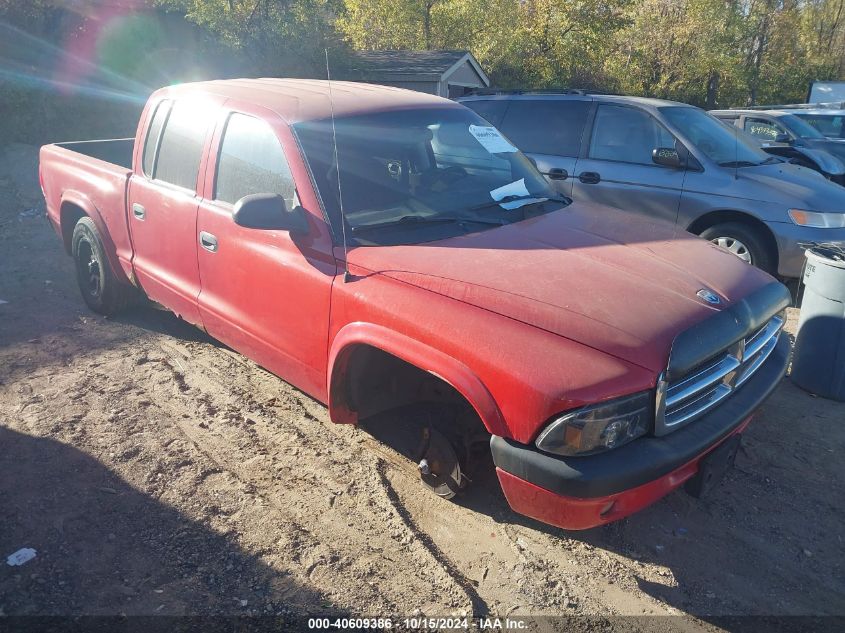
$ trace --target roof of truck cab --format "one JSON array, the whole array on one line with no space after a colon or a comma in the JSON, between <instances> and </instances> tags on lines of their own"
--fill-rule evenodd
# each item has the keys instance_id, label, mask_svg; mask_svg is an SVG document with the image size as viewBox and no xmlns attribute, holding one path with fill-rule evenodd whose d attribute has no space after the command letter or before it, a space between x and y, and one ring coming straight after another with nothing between
<instances>
[{"instance_id":1,"label":"roof of truck cab","mask_svg":"<svg viewBox=\"0 0 845 633\"><path fill-rule=\"evenodd\" d=\"M175 99L211 95L247 102L267 108L277 113L290 123L328 118L334 110L335 116L347 116L369 112L421 107L463 107L448 99L410 90L373 84L342 81L331 81L331 87L327 80L299 79L259 78L255 79L235 79L188 83L170 86L157 91L156 95Z\"/></svg>"}]
</instances>

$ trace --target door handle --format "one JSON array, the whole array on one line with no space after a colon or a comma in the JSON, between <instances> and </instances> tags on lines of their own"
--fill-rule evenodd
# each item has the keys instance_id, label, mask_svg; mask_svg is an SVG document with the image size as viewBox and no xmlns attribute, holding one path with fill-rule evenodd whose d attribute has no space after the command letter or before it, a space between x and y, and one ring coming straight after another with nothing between
<instances>
[{"instance_id":1,"label":"door handle","mask_svg":"<svg viewBox=\"0 0 845 633\"><path fill-rule=\"evenodd\" d=\"M136 219L141 220L145 220L145 209L142 205L137 203L133 203L132 208L133 214Z\"/></svg>"},{"instance_id":2,"label":"door handle","mask_svg":"<svg viewBox=\"0 0 845 633\"><path fill-rule=\"evenodd\" d=\"M585 184L596 184L600 182L601 178L599 173L590 171L586 171L581 173L578 177L581 182Z\"/></svg>"},{"instance_id":3,"label":"door handle","mask_svg":"<svg viewBox=\"0 0 845 633\"><path fill-rule=\"evenodd\" d=\"M566 169L558 168L550 168L547 175L549 179L554 180L564 180L568 178L568 173Z\"/></svg>"},{"instance_id":4,"label":"door handle","mask_svg":"<svg viewBox=\"0 0 845 633\"><path fill-rule=\"evenodd\" d=\"M199 233L199 237L200 245L206 250L210 252L216 252L218 248L218 242L216 237L208 232L203 231Z\"/></svg>"}]
</instances>

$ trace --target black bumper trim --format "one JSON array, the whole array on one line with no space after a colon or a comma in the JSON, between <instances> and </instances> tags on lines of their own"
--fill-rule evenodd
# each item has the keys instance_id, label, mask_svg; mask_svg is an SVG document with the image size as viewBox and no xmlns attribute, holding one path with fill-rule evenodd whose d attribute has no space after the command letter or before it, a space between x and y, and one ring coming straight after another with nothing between
<instances>
[{"instance_id":1,"label":"black bumper trim","mask_svg":"<svg viewBox=\"0 0 845 633\"><path fill-rule=\"evenodd\" d=\"M495 465L503 470L543 488L561 495L580 498L594 498L615 494L647 483L667 474L698 456L734 430L763 403L778 385L786 372L790 353L790 344L787 336L782 335L775 349L766 361L745 384L721 404L688 426L662 437L644 437L620 448L596 455L584 457L568 457L554 456L541 452L531 445L525 445L494 435L491 439L491 449Z\"/></svg>"}]
</instances>

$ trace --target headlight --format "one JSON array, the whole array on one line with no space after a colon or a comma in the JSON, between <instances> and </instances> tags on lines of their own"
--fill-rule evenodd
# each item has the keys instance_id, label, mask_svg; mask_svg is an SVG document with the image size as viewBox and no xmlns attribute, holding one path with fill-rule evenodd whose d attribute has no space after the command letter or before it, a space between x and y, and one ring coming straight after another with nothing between
<instances>
[{"instance_id":1,"label":"headlight","mask_svg":"<svg viewBox=\"0 0 845 633\"><path fill-rule=\"evenodd\" d=\"M653 417L652 401L654 393L647 391L623 398L584 408L564 414L552 421L536 440L536 446L543 451L567 456L592 454L621 446L644 434L649 430Z\"/></svg>"},{"instance_id":2,"label":"headlight","mask_svg":"<svg viewBox=\"0 0 845 633\"><path fill-rule=\"evenodd\" d=\"M819 228L845 228L845 213L822 213L796 209L790 209L788 212L789 216L794 223L798 225Z\"/></svg>"}]
</instances>

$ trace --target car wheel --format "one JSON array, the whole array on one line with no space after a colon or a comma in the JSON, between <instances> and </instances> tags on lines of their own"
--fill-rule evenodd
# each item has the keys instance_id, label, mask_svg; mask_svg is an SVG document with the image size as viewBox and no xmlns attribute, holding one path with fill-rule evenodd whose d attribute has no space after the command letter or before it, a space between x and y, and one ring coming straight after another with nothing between
<instances>
[{"instance_id":1,"label":"car wheel","mask_svg":"<svg viewBox=\"0 0 845 633\"><path fill-rule=\"evenodd\" d=\"M75 264L77 280L83 299L90 309L104 315L110 315L120 311L132 303L136 295L134 289L116 279L107 260L101 237L93 221L87 217L83 217L76 223L72 236L72 254Z\"/></svg>"},{"instance_id":2,"label":"car wheel","mask_svg":"<svg viewBox=\"0 0 845 633\"><path fill-rule=\"evenodd\" d=\"M740 223L724 223L709 227L699 235L748 263L762 269L771 274L775 274L774 265L774 258L765 242L755 229Z\"/></svg>"}]
</instances>

